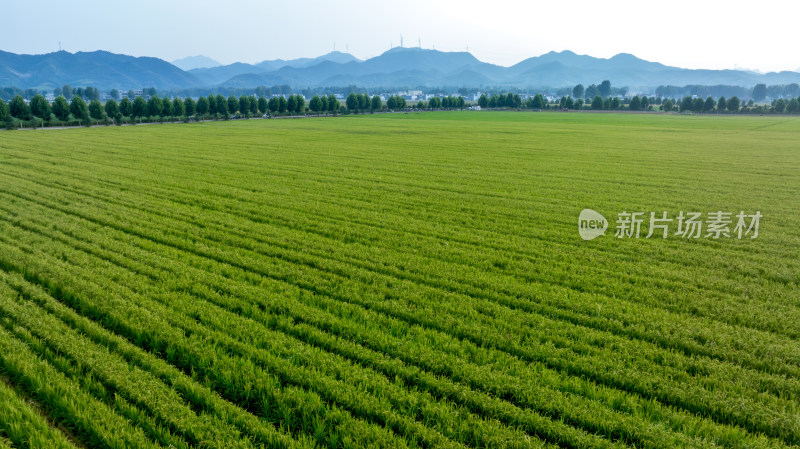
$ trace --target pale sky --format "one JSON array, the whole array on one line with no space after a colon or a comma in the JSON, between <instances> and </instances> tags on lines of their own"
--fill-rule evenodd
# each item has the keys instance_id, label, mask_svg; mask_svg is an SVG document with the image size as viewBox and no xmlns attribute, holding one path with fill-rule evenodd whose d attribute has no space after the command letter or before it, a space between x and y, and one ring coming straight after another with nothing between
<instances>
[{"instance_id":1,"label":"pale sky","mask_svg":"<svg viewBox=\"0 0 800 449\"><path fill-rule=\"evenodd\" d=\"M15 1L5 2L0 30L0 50L21 53L45 53L58 50L59 41L67 52L102 50L139 56L154 56L170 61L199 53L226 64L238 61L252 63L268 59L288 59L318 56L334 49L349 52L362 59L378 55L404 38L404 45L449 51L468 50L482 61L508 66L532 56L565 49L598 57L609 57L624 51L644 59L681 67L719 69L735 67L767 71L800 69L800 54L797 50L800 10L800 2L769 0L750 1L684 0L662 1L635 0L553 1L456 1L414 0L391 2L361 0L268 2L251 0L138 0L130 1L96 0L51 1L41 0L31 3Z\"/></svg>"}]
</instances>

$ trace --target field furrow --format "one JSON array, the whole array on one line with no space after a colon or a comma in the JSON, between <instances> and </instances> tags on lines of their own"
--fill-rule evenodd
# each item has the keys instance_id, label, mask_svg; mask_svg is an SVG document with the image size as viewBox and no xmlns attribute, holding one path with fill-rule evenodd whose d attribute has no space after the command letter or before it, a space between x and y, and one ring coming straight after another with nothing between
<instances>
[{"instance_id":1,"label":"field furrow","mask_svg":"<svg viewBox=\"0 0 800 449\"><path fill-rule=\"evenodd\" d=\"M348 447L779 448L800 447L800 237L796 235L800 161L796 149L800 121L770 117L699 117L599 114L451 113L260 121L1 133L0 151L0 447ZM618 211L763 213L759 239L614 238ZM606 235L591 241L580 240L575 224L584 207L602 212L610 222Z\"/></svg>"}]
</instances>

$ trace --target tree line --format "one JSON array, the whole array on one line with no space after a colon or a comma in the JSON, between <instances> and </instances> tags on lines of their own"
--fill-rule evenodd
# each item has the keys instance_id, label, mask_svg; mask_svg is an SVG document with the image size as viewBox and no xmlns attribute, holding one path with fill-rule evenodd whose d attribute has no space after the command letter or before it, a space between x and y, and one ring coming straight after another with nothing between
<instances>
[{"instance_id":1,"label":"tree line","mask_svg":"<svg viewBox=\"0 0 800 449\"><path fill-rule=\"evenodd\" d=\"M153 96L146 100L141 95L131 99L124 97L119 102L113 99L101 103L97 97L87 103L84 99L87 90L80 91L61 89L74 95L69 101L61 94L51 104L40 94L35 94L28 104L20 94L13 97L8 105L0 98L0 122L5 122L8 129L24 126L30 127L64 125L71 126L96 124L158 122L178 120L188 121L192 119L221 119L244 118L262 115L302 114L309 111L318 114L336 114L342 111L342 105L334 94L314 95L307 104L303 95L274 96L268 99L263 96L246 95L225 97L220 94L200 97L196 100ZM385 104L379 96L370 97L363 93L351 93L347 98L344 112L352 113L381 110ZM391 96L386 103L388 109L405 109L408 105L403 97ZM451 97L439 100L438 107L442 107L442 100L447 107L464 107L464 102Z\"/></svg>"},{"instance_id":2,"label":"tree line","mask_svg":"<svg viewBox=\"0 0 800 449\"><path fill-rule=\"evenodd\" d=\"M716 98L723 97L731 97L736 96L742 98L750 97L756 102L761 102L768 98L778 99L783 98L788 101L792 98L800 97L800 85L794 83L783 85L767 85L762 83L750 88L738 86L719 85L715 86L694 85L678 86L659 86L655 91L656 95L664 97L677 98L688 96L705 98L709 96Z\"/></svg>"},{"instance_id":3,"label":"tree line","mask_svg":"<svg viewBox=\"0 0 800 449\"><path fill-rule=\"evenodd\" d=\"M308 103L302 95L274 96L268 99L262 96L246 95L225 97L220 94L201 97L196 100L153 96L146 100L142 97L124 98L118 102L112 99L103 104L97 98L87 102L77 94L69 101L61 94L51 104L40 94L36 94L28 104L19 94L8 103L0 99L0 122L5 122L7 128L63 125L72 126L78 125L138 123L170 120L211 119L226 119L264 115L302 114L308 112L338 114L343 108L336 95L314 95ZM800 114L800 98L778 99L769 104L757 104L752 100L745 102L734 96L730 98L720 97L716 99L687 96L678 101L668 98L640 96L625 98L617 96L604 98L598 94L587 102L580 98L574 99L570 96L563 96L558 100L550 101L540 94L523 100L519 94L509 92L479 97L477 104L483 108L590 110L614 110L710 113L759 113ZM377 95L370 97L367 93L350 93L345 102L345 113L373 112L384 110L383 100ZM467 105L463 96L432 97L427 103L421 100L414 106L418 109L462 109ZM410 107L402 96L390 96L384 106L389 110L403 110Z\"/></svg>"},{"instance_id":4,"label":"tree line","mask_svg":"<svg viewBox=\"0 0 800 449\"><path fill-rule=\"evenodd\" d=\"M238 118L233 114L240 114L244 117L251 117L260 114L300 114L306 111L305 98L300 94L295 95L266 98L253 96L225 97L220 94L196 99L188 98L184 99L153 96L146 100L140 96L133 99L125 98L118 102L112 99L102 103L96 98L87 103L82 96L76 95L69 101L62 95L58 96L51 105L41 94L36 94L28 105L20 94L16 96L7 104L0 99L0 121L5 122L7 127L15 127L14 119L20 122L38 120L42 125L90 125L94 123L133 123L145 121L163 121L167 119L183 119L187 122L189 117L201 119L223 119ZM340 109L340 102L332 94L323 98L314 96L311 107L317 112L337 113Z\"/></svg>"},{"instance_id":5,"label":"tree line","mask_svg":"<svg viewBox=\"0 0 800 449\"><path fill-rule=\"evenodd\" d=\"M495 94L490 97L482 94L478 101L478 105L482 108L504 108L525 109L598 110L621 111L625 110L636 111L692 112L699 113L764 113L795 114L800 113L800 98L784 99L777 99L768 105L756 103L752 100L745 102L734 96L728 99L720 97L716 100L710 96L704 99L699 97L685 96L680 102L669 98L641 96L636 95L632 97L603 97L598 94L586 102L580 97L575 99L570 96L563 96L557 100L549 101L539 93L523 101L518 94L506 93L508 94Z\"/></svg>"}]
</instances>

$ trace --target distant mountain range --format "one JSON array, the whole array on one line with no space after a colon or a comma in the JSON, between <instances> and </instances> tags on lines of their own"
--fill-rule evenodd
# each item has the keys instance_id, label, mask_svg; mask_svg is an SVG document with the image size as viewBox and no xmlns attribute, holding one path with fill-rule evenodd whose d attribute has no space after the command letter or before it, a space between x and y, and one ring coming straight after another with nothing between
<instances>
[{"instance_id":1,"label":"distant mountain range","mask_svg":"<svg viewBox=\"0 0 800 449\"><path fill-rule=\"evenodd\" d=\"M0 51L0 86L11 86L21 88L48 89L66 84L74 86L92 86L98 88L120 88L127 89L147 87L157 87L163 89L170 89L198 85L198 79L168 62L153 57L135 57L102 51L69 53L62 51L40 55L22 55Z\"/></svg>"},{"instance_id":2,"label":"distant mountain range","mask_svg":"<svg viewBox=\"0 0 800 449\"><path fill-rule=\"evenodd\" d=\"M270 73L281 69L287 67L298 69L306 69L317 65L324 62L331 62L337 64L346 64L352 62L362 62L350 54L335 51L315 58L302 58L291 60L266 60L254 65L243 63L235 63L228 65L210 68L200 68L189 70L189 73L197 77L206 85L210 86L222 84L235 77L242 75L250 75ZM265 83L257 82L254 86L262 85ZM281 84L294 84L287 82L281 82Z\"/></svg>"},{"instance_id":3,"label":"distant mountain range","mask_svg":"<svg viewBox=\"0 0 800 449\"><path fill-rule=\"evenodd\" d=\"M184 71L201 68L211 68L223 65L212 59L202 55L193 56L187 57L172 61L172 64Z\"/></svg>"},{"instance_id":4,"label":"distant mountain range","mask_svg":"<svg viewBox=\"0 0 800 449\"><path fill-rule=\"evenodd\" d=\"M169 63L158 58L134 57L101 51L70 53L63 51L41 55L20 55L0 51L0 86L47 89L63 85L126 89L149 87L161 89L175 89L195 87L254 87L286 84L296 88L356 85L362 87L406 88L411 87L466 87L475 88L498 87L570 87L580 83L586 85L608 79L615 86L648 89L661 85L736 85L749 87L759 83L772 84L800 83L800 73L788 71L761 74L744 70L696 70L673 67L640 59L630 54L622 53L608 59L576 54L570 51L552 52L524 60L508 68L483 62L467 52L446 52L419 48L395 47L378 56L362 61L347 53L333 52L318 57L289 60L269 60L254 64L238 63L222 65L204 56L193 56Z\"/></svg>"}]
</instances>

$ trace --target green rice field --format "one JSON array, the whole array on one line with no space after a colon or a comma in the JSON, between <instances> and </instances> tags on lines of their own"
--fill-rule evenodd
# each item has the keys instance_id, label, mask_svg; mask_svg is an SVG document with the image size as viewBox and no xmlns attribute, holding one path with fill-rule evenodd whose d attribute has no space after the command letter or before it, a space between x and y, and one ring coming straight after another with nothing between
<instances>
[{"instance_id":1,"label":"green rice field","mask_svg":"<svg viewBox=\"0 0 800 449\"><path fill-rule=\"evenodd\" d=\"M0 131L0 448L357 448L364 447L419 448L799 448L800 444L800 118L474 111L26 131ZM688 238L677 233L679 212L731 212L730 236ZM606 234L585 242L578 233L578 214L592 208L609 220ZM640 238L614 235L621 213L643 212ZM736 235L737 213L761 215L757 234ZM672 218L667 236L647 236L651 212Z\"/></svg>"}]
</instances>

